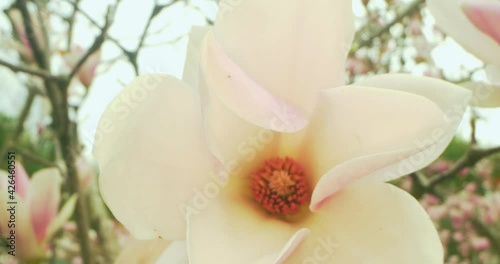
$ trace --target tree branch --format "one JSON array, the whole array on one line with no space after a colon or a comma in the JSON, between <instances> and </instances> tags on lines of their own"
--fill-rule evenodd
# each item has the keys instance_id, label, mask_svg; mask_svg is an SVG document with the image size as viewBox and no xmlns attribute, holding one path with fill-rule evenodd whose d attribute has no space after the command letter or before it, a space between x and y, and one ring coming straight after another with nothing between
<instances>
[{"instance_id":1,"label":"tree branch","mask_svg":"<svg viewBox=\"0 0 500 264\"><path fill-rule=\"evenodd\" d=\"M397 15L394 19L384 26L378 30L372 35L366 39L359 42L359 44L353 46L353 47L349 53L349 56L353 55L356 51L364 47L371 46L375 39L380 37L384 34L388 32L395 25L401 21L406 17L420 10L421 6L426 0L415 0L413 3L409 4L407 8Z\"/></svg>"},{"instance_id":2,"label":"tree branch","mask_svg":"<svg viewBox=\"0 0 500 264\"><path fill-rule=\"evenodd\" d=\"M71 50L72 38L74 26L74 24L80 1L81 0L75 0L72 14L71 15L68 20L68 33L67 46L67 50L69 51Z\"/></svg>"},{"instance_id":3,"label":"tree branch","mask_svg":"<svg viewBox=\"0 0 500 264\"><path fill-rule=\"evenodd\" d=\"M481 160L487 157L500 152L500 147L498 147L487 149L480 149L476 147L471 147L451 168L441 174L437 174L430 178L429 182L427 186L426 185L427 189L432 190L438 184L454 176L458 173L463 169L472 166Z\"/></svg>"},{"instance_id":4,"label":"tree branch","mask_svg":"<svg viewBox=\"0 0 500 264\"><path fill-rule=\"evenodd\" d=\"M10 69L15 72L21 72L36 76L48 80L54 80L56 81L60 78L42 70L35 69L23 66L17 65L12 64L1 59L0 60L0 65L2 65Z\"/></svg>"},{"instance_id":5,"label":"tree branch","mask_svg":"<svg viewBox=\"0 0 500 264\"><path fill-rule=\"evenodd\" d=\"M80 69L90 56L95 52L100 49L105 40L107 32L112 22L112 17L110 14L115 12L109 8L106 17L106 22L104 26L101 31L100 35L95 39L92 45L87 51L84 55L76 64L73 68L68 77L68 80L71 80L74 76Z\"/></svg>"},{"instance_id":6,"label":"tree branch","mask_svg":"<svg viewBox=\"0 0 500 264\"><path fill-rule=\"evenodd\" d=\"M135 74L139 76L139 71L137 61L140 51L142 48L150 26L153 20L163 9L172 5L178 1L176 0L166 4L162 5L156 4L153 8L147 21L144 29L142 34L140 38L136 50L127 54L126 54L134 68Z\"/></svg>"}]
</instances>

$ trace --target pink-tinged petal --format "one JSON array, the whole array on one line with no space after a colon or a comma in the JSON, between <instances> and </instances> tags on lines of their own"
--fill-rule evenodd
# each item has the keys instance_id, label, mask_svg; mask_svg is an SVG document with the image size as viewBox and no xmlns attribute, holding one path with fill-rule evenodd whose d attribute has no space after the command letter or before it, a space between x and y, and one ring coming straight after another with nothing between
<instances>
[{"instance_id":1,"label":"pink-tinged petal","mask_svg":"<svg viewBox=\"0 0 500 264\"><path fill-rule=\"evenodd\" d=\"M125 244L115 262L115 263L120 264L155 264L164 251L170 246L172 242L170 241L160 239L148 240L137 240L131 237Z\"/></svg>"},{"instance_id":2,"label":"pink-tinged petal","mask_svg":"<svg viewBox=\"0 0 500 264\"><path fill-rule=\"evenodd\" d=\"M182 80L197 92L199 89L199 75L200 65L201 51L202 43L204 38L211 28L202 26L193 26L190 31L189 36L189 40L187 48L186 58L184 67Z\"/></svg>"},{"instance_id":3,"label":"pink-tinged petal","mask_svg":"<svg viewBox=\"0 0 500 264\"><path fill-rule=\"evenodd\" d=\"M101 60L101 51L97 50L89 56L78 72L77 74L80 81L87 89L90 88L91 85L95 77L96 73L97 66L100 64Z\"/></svg>"},{"instance_id":4,"label":"pink-tinged petal","mask_svg":"<svg viewBox=\"0 0 500 264\"><path fill-rule=\"evenodd\" d=\"M480 59L487 63L500 64L500 45L492 38L478 29L467 17L462 10L462 6L467 0L429 0L425 3L436 20L437 26L441 28L448 35L453 38L467 50ZM481 2L498 3L497 0L481 0ZM494 55L498 53L498 57Z\"/></svg>"},{"instance_id":5,"label":"pink-tinged petal","mask_svg":"<svg viewBox=\"0 0 500 264\"><path fill-rule=\"evenodd\" d=\"M279 264L285 263L288 259L302 242L306 239L310 232L307 228L302 228L293 235L286 244L280 252L269 254L254 262L251 264L270 264L268 263Z\"/></svg>"},{"instance_id":6,"label":"pink-tinged petal","mask_svg":"<svg viewBox=\"0 0 500 264\"><path fill-rule=\"evenodd\" d=\"M26 197L30 186L30 182L29 177L27 173L21 163L17 163L16 166L15 173L16 189L16 193L24 200L26 200Z\"/></svg>"},{"instance_id":7,"label":"pink-tinged petal","mask_svg":"<svg viewBox=\"0 0 500 264\"><path fill-rule=\"evenodd\" d=\"M45 238L49 226L57 214L59 208L60 198L60 187L62 179L59 170L55 168L50 168L37 171L33 176L31 182L30 191L27 198L28 204L30 208L31 218L37 241L40 242Z\"/></svg>"},{"instance_id":8,"label":"pink-tinged petal","mask_svg":"<svg viewBox=\"0 0 500 264\"><path fill-rule=\"evenodd\" d=\"M97 50L89 56L85 62L81 67L77 73L77 76L80 81L86 88L90 87L95 76L96 69L99 64L101 60L101 51ZM71 48L71 52L65 53L63 54L63 58L66 64L69 68L73 68L87 52L86 50L79 46L75 46Z\"/></svg>"},{"instance_id":9,"label":"pink-tinged petal","mask_svg":"<svg viewBox=\"0 0 500 264\"><path fill-rule=\"evenodd\" d=\"M46 243L50 241L50 240L60 229L68 220L73 214L76 204L78 197L74 193L65 203L54 219L50 223L47 229L46 236L45 234L44 241Z\"/></svg>"},{"instance_id":10,"label":"pink-tinged petal","mask_svg":"<svg viewBox=\"0 0 500 264\"><path fill-rule=\"evenodd\" d=\"M45 257L45 253L42 248L37 242L31 221L29 209L29 205L19 198L19 197L14 200L9 200L7 189L2 185L0 188L0 223L2 223L0 227L0 235L3 237L8 239L11 235L11 231L15 231L16 251L16 257L23 260L28 260ZM15 207L15 226L8 224L14 224L10 220L11 214L9 210L13 204L8 204L8 202L12 202L16 202ZM0 171L0 177L4 178L8 174L3 174L3 171Z\"/></svg>"},{"instance_id":11,"label":"pink-tinged petal","mask_svg":"<svg viewBox=\"0 0 500 264\"><path fill-rule=\"evenodd\" d=\"M7 205L8 199L9 199L8 186L9 186L8 181L9 172L2 170L0 170L0 201L3 205ZM2 207L0 213L0 222L2 223L6 223L8 222L9 216L8 212L6 208ZM1 225L0 226L0 235L5 236L8 232L8 231L7 227L3 224Z\"/></svg>"},{"instance_id":12,"label":"pink-tinged petal","mask_svg":"<svg viewBox=\"0 0 500 264\"><path fill-rule=\"evenodd\" d=\"M263 94L268 99L267 104L272 107L276 106L273 101L275 98L259 87L243 87L239 85L235 87L222 87L213 83L214 77L206 77L209 73L200 70L200 79L199 84L205 128L205 133L208 145L211 152L221 163L217 170L226 177L230 175L242 175L249 170L262 163L263 159L270 158L276 151L279 134L272 129L260 127L247 121L243 116L246 114L252 115L251 111L246 111L244 108L239 114L230 108L226 102L235 107L235 101L227 96L235 93L240 100L245 100L244 94L252 93L252 88L256 92ZM271 124L259 121L263 126L285 130L287 126L291 129L290 122L295 116L289 113L288 107L284 105L277 113L276 118ZM269 109L261 109L255 113L270 113ZM215 69L216 65L210 67L204 67L212 70L224 70L221 68ZM209 36L205 41L213 40L213 36ZM209 86L209 79L213 82ZM234 88L243 88L241 91ZM234 92L225 92L229 89ZM222 77L227 80L227 75ZM213 57L212 55L204 57Z\"/></svg>"},{"instance_id":13,"label":"pink-tinged petal","mask_svg":"<svg viewBox=\"0 0 500 264\"><path fill-rule=\"evenodd\" d=\"M13 191L15 191L15 197L19 198L22 200L26 200L26 196L28 192L30 185L29 177L21 163L16 162L14 172L15 173L11 174L7 171L0 170L0 188L7 189L11 184L13 180L15 184ZM13 179L9 176L14 176Z\"/></svg>"},{"instance_id":14,"label":"pink-tinged petal","mask_svg":"<svg viewBox=\"0 0 500 264\"><path fill-rule=\"evenodd\" d=\"M188 253L190 264L207 263L214 263L227 264L238 263L247 264L260 263L264 260L282 261L294 250L307 233L296 226L278 219L265 213L263 209L255 205L252 200L241 196L228 196L223 194L208 203L202 210L193 211L188 214L188 233L187 237Z\"/></svg>"},{"instance_id":15,"label":"pink-tinged petal","mask_svg":"<svg viewBox=\"0 0 500 264\"><path fill-rule=\"evenodd\" d=\"M310 173L319 181L314 190L311 203L311 209L316 210L323 200L343 187L355 181L388 181L420 169L436 159L450 142L468 104L469 92L457 86L429 78L412 77L408 75L386 75L367 79L360 84L381 87L385 85L388 89L358 86L349 86L331 89L323 93L315 116L311 122L301 160L307 160L310 167ZM395 90L399 86L401 91Z\"/></svg>"},{"instance_id":16,"label":"pink-tinged petal","mask_svg":"<svg viewBox=\"0 0 500 264\"><path fill-rule=\"evenodd\" d=\"M330 198L319 211L312 216L304 226L308 227L311 231L309 235L290 258L288 263L337 263L408 264L442 264L444 259L443 249L437 232L431 220L417 200L407 193L391 185L382 183L362 184L350 186L340 191Z\"/></svg>"},{"instance_id":17,"label":"pink-tinged petal","mask_svg":"<svg viewBox=\"0 0 500 264\"><path fill-rule=\"evenodd\" d=\"M264 0L244 1L222 0L214 29L216 38L230 59L257 84L307 114L312 113L318 90L338 86L344 84L345 59L351 45L354 33L354 27L352 7L352 1L348 0L337 1L323 0L308 2L297 0L282 0L270 1Z\"/></svg>"},{"instance_id":18,"label":"pink-tinged petal","mask_svg":"<svg viewBox=\"0 0 500 264\"><path fill-rule=\"evenodd\" d=\"M500 45L500 2L484 2L468 1L463 4L462 8L464 12L471 22L480 30L491 37Z\"/></svg>"},{"instance_id":19,"label":"pink-tinged petal","mask_svg":"<svg viewBox=\"0 0 500 264\"><path fill-rule=\"evenodd\" d=\"M167 239L185 239L185 221L182 206L197 192L198 188L210 181L209 172L213 164L202 133L202 125L200 103L193 90L180 81L168 75L155 74L138 77L131 83L111 102L102 117L97 132L93 150L100 167L100 187L104 200L118 220L138 239L152 239L160 237Z\"/></svg>"},{"instance_id":20,"label":"pink-tinged petal","mask_svg":"<svg viewBox=\"0 0 500 264\"><path fill-rule=\"evenodd\" d=\"M42 245L37 243L37 237L32 226L32 221L30 221L30 215L28 206L32 206L27 204L20 202L16 209L16 223L16 231L17 235L16 252L19 258L27 260L32 259L38 259L46 257L46 248Z\"/></svg>"},{"instance_id":21,"label":"pink-tinged petal","mask_svg":"<svg viewBox=\"0 0 500 264\"><path fill-rule=\"evenodd\" d=\"M237 115L243 119L255 125L266 129L270 129L281 132L294 132L302 129L307 124L307 117L290 105L253 81L238 65L228 58L215 39L213 33L208 33L204 41L202 48L202 61L201 65L205 83L209 93L218 98L230 109ZM283 111L289 113L290 118L280 126L275 125Z\"/></svg>"}]
</instances>

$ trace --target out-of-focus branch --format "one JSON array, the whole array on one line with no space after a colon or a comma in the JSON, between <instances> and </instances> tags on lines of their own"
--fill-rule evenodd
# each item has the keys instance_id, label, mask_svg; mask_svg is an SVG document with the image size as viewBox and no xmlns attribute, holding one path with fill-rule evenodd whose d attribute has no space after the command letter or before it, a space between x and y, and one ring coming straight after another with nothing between
<instances>
[{"instance_id":1,"label":"out-of-focus branch","mask_svg":"<svg viewBox=\"0 0 500 264\"><path fill-rule=\"evenodd\" d=\"M45 55L41 47L36 38L36 35L34 34L33 23L27 7L26 0L17 0L16 4L22 14L23 22L25 28L26 36L31 46L32 50L37 62L42 69L46 69L48 65Z\"/></svg>"},{"instance_id":2,"label":"out-of-focus branch","mask_svg":"<svg viewBox=\"0 0 500 264\"><path fill-rule=\"evenodd\" d=\"M435 188L438 184L456 175L463 169L474 165L481 160L487 157L500 152L500 147L498 147L487 149L481 149L474 146L469 149L452 167L443 173L437 174L431 177L427 186L426 185L427 189L431 190Z\"/></svg>"},{"instance_id":3,"label":"out-of-focus branch","mask_svg":"<svg viewBox=\"0 0 500 264\"><path fill-rule=\"evenodd\" d=\"M16 65L12 64L1 59L0 60L0 65L2 65L10 69L15 72L22 72L33 75L39 77L49 80L58 80L58 77L51 74L45 71L32 68L24 66Z\"/></svg>"},{"instance_id":4,"label":"out-of-focus branch","mask_svg":"<svg viewBox=\"0 0 500 264\"><path fill-rule=\"evenodd\" d=\"M52 107L53 125L62 148L61 150L64 161L66 174L70 191L78 195L79 199L78 198L75 210L75 216L78 228L78 236L81 254L84 263L89 264L95 263L95 259L91 249L89 234L90 229L87 210L84 199L81 199L79 184L78 174L75 163L76 157L71 144L73 140L70 129L70 121L68 111L67 94L68 80L61 80L57 82L45 80L45 85ZM27 6L26 0L17 0L16 5L20 10L23 18L26 34L36 59L38 66L42 69L50 72L49 62L38 43L33 30L33 26Z\"/></svg>"},{"instance_id":5,"label":"out-of-focus branch","mask_svg":"<svg viewBox=\"0 0 500 264\"><path fill-rule=\"evenodd\" d=\"M487 149L483 149L477 146L476 133L476 123L477 119L474 113L473 113L470 119L471 132L470 135L470 143L469 147L467 151L453 166L443 173L437 174L430 178L426 188L432 191L436 185L450 178L459 173L463 169L474 165L481 160L489 156L500 152L500 147L493 148Z\"/></svg>"},{"instance_id":6,"label":"out-of-focus branch","mask_svg":"<svg viewBox=\"0 0 500 264\"><path fill-rule=\"evenodd\" d=\"M111 13L115 14L114 13L114 9L109 8L106 17L106 22L104 26L101 31L100 35L96 38L91 46L84 55L76 64L73 68L68 77L69 82L73 77L80 69L90 56L95 52L100 49L100 48L104 42L107 34L107 32L113 20L113 16Z\"/></svg>"},{"instance_id":7,"label":"out-of-focus branch","mask_svg":"<svg viewBox=\"0 0 500 264\"><path fill-rule=\"evenodd\" d=\"M429 192L438 195L435 189L437 185L451 178L459 173L464 169L473 166L478 162L483 159L495 154L500 153L500 146L486 149L478 147L476 140L476 117L472 116L470 120L471 129L470 140L470 144L468 149L465 153L455 164L447 170L441 173L436 174L430 177L427 177L420 172L417 172L410 175L415 183L412 192L412 194L418 198L425 193Z\"/></svg>"},{"instance_id":8,"label":"out-of-focus branch","mask_svg":"<svg viewBox=\"0 0 500 264\"><path fill-rule=\"evenodd\" d=\"M79 7L79 6L72 2L70 2L77 11L81 14L96 27L102 32L104 30L104 26L100 26L98 22L90 16L90 15L80 8ZM120 49L125 53L129 53L129 52L118 40L111 36L112 35L107 34L106 37L106 38L112 42ZM115 8L116 8L120 1L117 1L116 5L115 3Z\"/></svg>"},{"instance_id":9,"label":"out-of-focus branch","mask_svg":"<svg viewBox=\"0 0 500 264\"><path fill-rule=\"evenodd\" d=\"M363 40L357 41L357 44L355 43L349 53L349 55L353 55L355 52L364 47L370 46L376 39L381 37L384 34L388 32L395 25L401 21L406 17L411 15L420 10L422 5L426 0L416 0L410 4L400 13L392 20L387 24L378 30L369 37Z\"/></svg>"},{"instance_id":10,"label":"out-of-focus branch","mask_svg":"<svg viewBox=\"0 0 500 264\"><path fill-rule=\"evenodd\" d=\"M168 7L172 5L179 0L175 0L167 4L155 4L146 23L146 25L139 39L138 45L135 50L130 50L126 48L116 39L108 34L105 37L115 44L125 55L133 67L136 75L139 75L139 70L137 60L140 52L144 45L145 40L148 34L148 30L153 20L163 9ZM91 23L102 31L104 30L104 27L99 25L91 16L81 9L73 2L71 2L75 9L90 21Z\"/></svg>"},{"instance_id":11,"label":"out-of-focus branch","mask_svg":"<svg viewBox=\"0 0 500 264\"><path fill-rule=\"evenodd\" d=\"M17 146L18 145L13 145L8 147L11 148L25 158L30 160L36 163L49 167L55 167L61 170L57 164L49 160L47 160L34 154L30 151Z\"/></svg>"},{"instance_id":12,"label":"out-of-focus branch","mask_svg":"<svg viewBox=\"0 0 500 264\"><path fill-rule=\"evenodd\" d=\"M21 12L23 20L25 31L32 50L37 63L40 69L44 70L50 74L50 69L49 64L45 55L38 42L34 33L33 26L31 19L30 14L28 10L26 0L17 0L16 5ZM56 82L55 82L46 78L44 82L47 94L51 102L53 108L52 115L55 128L59 126L61 121L61 117L59 108L60 96L59 92L57 91Z\"/></svg>"},{"instance_id":13,"label":"out-of-focus branch","mask_svg":"<svg viewBox=\"0 0 500 264\"><path fill-rule=\"evenodd\" d=\"M73 37L72 38L74 26L76 16L78 9L78 5L79 7L80 0L75 0L72 14L71 15L68 20L68 33L67 46L67 50L70 51Z\"/></svg>"}]
</instances>

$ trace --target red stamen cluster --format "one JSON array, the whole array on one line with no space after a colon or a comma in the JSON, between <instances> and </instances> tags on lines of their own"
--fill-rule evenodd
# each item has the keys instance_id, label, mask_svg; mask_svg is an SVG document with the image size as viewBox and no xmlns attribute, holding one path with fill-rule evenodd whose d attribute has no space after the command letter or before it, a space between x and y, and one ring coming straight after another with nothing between
<instances>
[{"instance_id":1,"label":"red stamen cluster","mask_svg":"<svg viewBox=\"0 0 500 264\"><path fill-rule=\"evenodd\" d=\"M309 189L303 169L296 161L288 157L284 158L277 157L265 161L262 167L251 175L251 190L257 202L263 206L269 213L288 215L293 214L299 211L301 206L309 200Z\"/></svg>"}]
</instances>

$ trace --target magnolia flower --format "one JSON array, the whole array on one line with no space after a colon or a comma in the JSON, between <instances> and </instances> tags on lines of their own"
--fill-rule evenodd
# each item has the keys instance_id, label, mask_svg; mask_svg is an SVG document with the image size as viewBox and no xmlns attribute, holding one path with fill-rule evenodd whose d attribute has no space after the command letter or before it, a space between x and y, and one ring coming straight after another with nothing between
<instances>
[{"instance_id":1,"label":"magnolia flower","mask_svg":"<svg viewBox=\"0 0 500 264\"><path fill-rule=\"evenodd\" d=\"M71 215L76 201L76 196L71 197L66 203L59 213L61 175L57 169L53 168L49 168L38 171L30 179L21 164L17 163L14 175L15 177L15 200L11 200L9 196L9 175L13 175L6 171L0 170L0 221L2 224L0 227L0 234L7 239L11 236L11 231L15 230L15 255L21 259L28 260L44 258L46 254L48 243L53 236L62 226ZM8 227L5 223L8 223L11 218L11 211L15 214L15 226ZM7 203L13 201L17 203L14 205ZM11 206L16 208L10 211Z\"/></svg>"},{"instance_id":2,"label":"magnolia flower","mask_svg":"<svg viewBox=\"0 0 500 264\"><path fill-rule=\"evenodd\" d=\"M91 54L83 64L77 73L77 76L80 81L87 89L90 88L95 76L97 67L99 65L101 58L101 51L97 50ZM67 53L63 53L63 57L66 64L70 67L75 67L81 58L88 52L79 46L74 46L71 51Z\"/></svg>"},{"instance_id":3,"label":"magnolia flower","mask_svg":"<svg viewBox=\"0 0 500 264\"><path fill-rule=\"evenodd\" d=\"M440 80L406 75L382 75L365 79L356 84L344 86L345 59L355 31L350 0L326 0L305 2L298 0L245 0L241 1L223 0L213 30L194 29L190 42L183 82L169 75L155 74L138 77L117 96L102 116L95 141L94 152L100 167L100 185L103 198L117 219L138 239L186 240L189 263L443 263L443 251L438 234L428 216L416 200L407 193L385 182L422 168L437 158L450 141L467 105L471 92Z\"/></svg>"},{"instance_id":4,"label":"magnolia flower","mask_svg":"<svg viewBox=\"0 0 500 264\"><path fill-rule=\"evenodd\" d=\"M468 51L487 64L486 68L486 72L488 76L488 83L481 83L467 82L464 86L474 91L474 96L472 102L474 105L484 107L500 107L500 0L427 0L428 7L435 18L438 26L447 34L452 37Z\"/></svg>"},{"instance_id":5,"label":"magnolia flower","mask_svg":"<svg viewBox=\"0 0 500 264\"><path fill-rule=\"evenodd\" d=\"M12 8L8 10L7 9L6 13L12 24L14 33L16 34L16 37L20 43L14 43L12 46L18 51L20 55L27 63L31 63L35 62L34 54L26 33L22 15L19 9ZM30 15L33 30L36 40L42 50L46 47L46 40L40 23L39 18L35 13ZM43 19L44 17L42 14L41 16Z\"/></svg>"}]
</instances>

